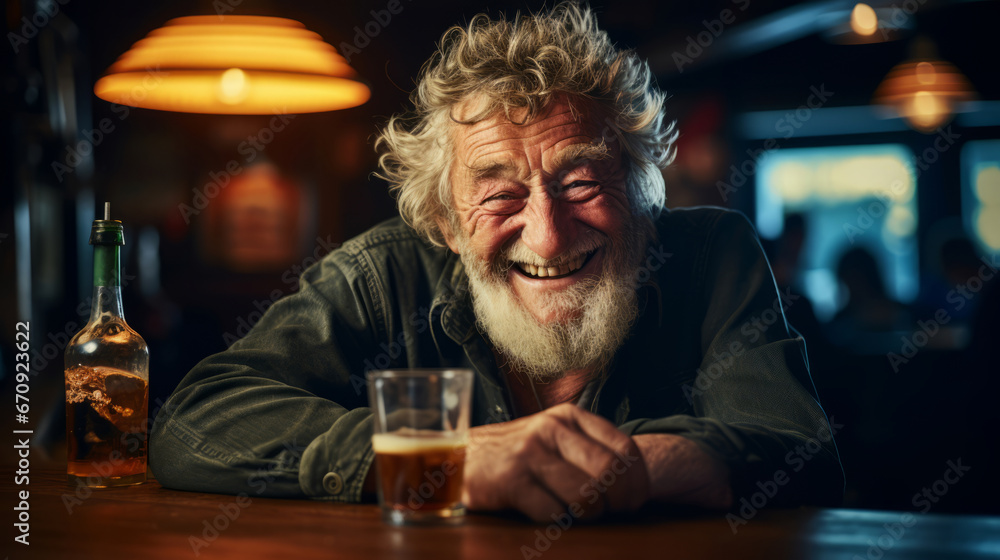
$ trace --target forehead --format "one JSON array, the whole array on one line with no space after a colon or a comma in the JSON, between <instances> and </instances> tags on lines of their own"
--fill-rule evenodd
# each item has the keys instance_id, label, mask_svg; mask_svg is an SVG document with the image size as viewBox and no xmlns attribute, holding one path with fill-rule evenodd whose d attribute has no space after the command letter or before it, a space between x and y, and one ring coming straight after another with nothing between
<instances>
[{"instance_id":1,"label":"forehead","mask_svg":"<svg viewBox=\"0 0 1000 560\"><path fill-rule=\"evenodd\" d=\"M582 99L557 98L552 101L534 118L528 122L520 124L513 122L502 112L471 124L456 124L453 130L456 155L460 164L467 166L477 166L489 161L506 159L515 154L519 156L525 155L531 160L551 158L564 149L579 144L589 144L598 142L604 137L600 120L596 117L597 111ZM460 121L477 110L479 101L473 100L460 105L456 108L455 117ZM511 118L517 121L522 120L527 110L512 111Z\"/></svg>"}]
</instances>

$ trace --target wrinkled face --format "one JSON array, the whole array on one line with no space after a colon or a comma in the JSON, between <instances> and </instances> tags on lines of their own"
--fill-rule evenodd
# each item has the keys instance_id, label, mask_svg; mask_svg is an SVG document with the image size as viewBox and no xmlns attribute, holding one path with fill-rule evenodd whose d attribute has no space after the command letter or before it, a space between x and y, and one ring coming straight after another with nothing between
<instances>
[{"instance_id":1,"label":"wrinkled face","mask_svg":"<svg viewBox=\"0 0 1000 560\"><path fill-rule=\"evenodd\" d=\"M470 125L454 125L455 153L451 176L456 220L447 244L461 256L468 276L477 320L493 344L515 368L539 380L557 378L573 370L600 374L627 336L638 311L635 280L645 242L642 225L630 215L622 163L614 141L600 137L603 131L585 111L575 113L566 102L553 102L547 111L528 124L514 125L502 115Z\"/></svg>"},{"instance_id":2,"label":"wrinkled face","mask_svg":"<svg viewBox=\"0 0 1000 560\"><path fill-rule=\"evenodd\" d=\"M631 218L618 144L601 133L609 134L583 103L576 102L573 109L564 99L552 101L544 112L525 125L512 124L502 113L474 124L453 126L455 157L450 176L459 231L449 240L450 249L478 260L492 276L500 275L520 304L542 324L567 321L580 315L579 305L557 305L558 296L587 281L592 283L604 273L613 242L621 241ZM456 118L464 118L460 106Z\"/></svg>"}]
</instances>

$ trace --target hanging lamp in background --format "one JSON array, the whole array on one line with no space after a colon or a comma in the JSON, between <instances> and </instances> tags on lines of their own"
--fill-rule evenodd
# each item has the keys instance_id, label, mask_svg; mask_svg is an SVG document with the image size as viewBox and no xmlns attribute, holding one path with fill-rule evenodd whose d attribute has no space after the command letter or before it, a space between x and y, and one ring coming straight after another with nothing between
<instances>
[{"instance_id":1,"label":"hanging lamp in background","mask_svg":"<svg viewBox=\"0 0 1000 560\"><path fill-rule=\"evenodd\" d=\"M953 64L936 57L932 44L918 37L914 47L914 57L895 66L883 80L874 93L873 103L889 108L892 114L906 119L910 127L921 132L930 133L949 121L962 103L973 101L976 97L975 91L967 79Z\"/></svg>"},{"instance_id":2,"label":"hanging lamp in background","mask_svg":"<svg viewBox=\"0 0 1000 560\"><path fill-rule=\"evenodd\" d=\"M873 2L874 6L867 3L858 2L850 10L843 5L833 5L828 13L823 18L827 26L823 34L825 39L836 44L857 45L888 42L900 39L912 32L914 25L912 14L907 14L894 5L890 7L881 2Z\"/></svg>"},{"instance_id":3,"label":"hanging lamp in background","mask_svg":"<svg viewBox=\"0 0 1000 560\"><path fill-rule=\"evenodd\" d=\"M122 55L95 84L94 92L100 98L113 103L152 109L194 113L241 114L304 113L337 110L361 105L369 99L370 91L336 49L302 24L291 19L256 16L213 16L176 17L150 33Z\"/></svg>"}]
</instances>

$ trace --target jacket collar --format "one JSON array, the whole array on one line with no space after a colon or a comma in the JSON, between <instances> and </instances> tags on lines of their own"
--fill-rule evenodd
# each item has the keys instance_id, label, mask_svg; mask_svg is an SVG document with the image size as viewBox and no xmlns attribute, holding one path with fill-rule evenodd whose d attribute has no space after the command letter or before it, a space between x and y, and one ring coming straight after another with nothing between
<instances>
[{"instance_id":1,"label":"jacket collar","mask_svg":"<svg viewBox=\"0 0 1000 560\"><path fill-rule=\"evenodd\" d=\"M469 280L459 255L451 254L444 267L443 272L437 284L431 306L430 317L432 324L439 324L446 335L460 345L467 343L475 335L475 319L471 299Z\"/></svg>"}]
</instances>

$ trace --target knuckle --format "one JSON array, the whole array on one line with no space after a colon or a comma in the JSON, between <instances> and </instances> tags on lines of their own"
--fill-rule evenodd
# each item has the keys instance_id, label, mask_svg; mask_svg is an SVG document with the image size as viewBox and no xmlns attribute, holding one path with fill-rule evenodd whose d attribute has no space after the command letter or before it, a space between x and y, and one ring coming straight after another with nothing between
<instances>
[{"instance_id":1,"label":"knuckle","mask_svg":"<svg viewBox=\"0 0 1000 560\"><path fill-rule=\"evenodd\" d=\"M584 412L575 403L565 402L567 403L562 403L551 409L560 416L566 418L575 418Z\"/></svg>"},{"instance_id":2,"label":"knuckle","mask_svg":"<svg viewBox=\"0 0 1000 560\"><path fill-rule=\"evenodd\" d=\"M545 432L547 433L557 429L563 422L557 417L551 414L541 414L537 416L535 430L532 432L534 436L540 432Z\"/></svg>"},{"instance_id":3,"label":"knuckle","mask_svg":"<svg viewBox=\"0 0 1000 560\"><path fill-rule=\"evenodd\" d=\"M510 451L513 456L520 456L525 455L528 445L526 440L515 440L510 447Z\"/></svg>"},{"instance_id":4,"label":"knuckle","mask_svg":"<svg viewBox=\"0 0 1000 560\"><path fill-rule=\"evenodd\" d=\"M515 457L524 457L533 455L538 447L538 436L533 433L525 437L514 439L510 444L509 449L511 454Z\"/></svg>"}]
</instances>

